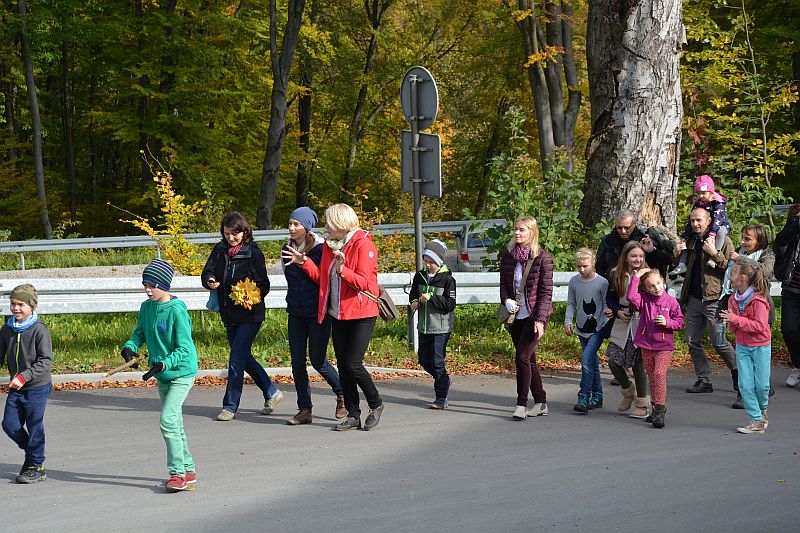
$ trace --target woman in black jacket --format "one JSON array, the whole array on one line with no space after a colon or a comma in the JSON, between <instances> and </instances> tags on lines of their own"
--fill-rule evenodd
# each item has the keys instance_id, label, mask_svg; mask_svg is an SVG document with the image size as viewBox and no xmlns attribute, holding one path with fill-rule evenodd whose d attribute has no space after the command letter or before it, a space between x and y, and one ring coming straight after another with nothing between
<instances>
[{"instance_id":1,"label":"woman in black jacket","mask_svg":"<svg viewBox=\"0 0 800 533\"><path fill-rule=\"evenodd\" d=\"M793 387L800 383L800 204L792 204L789 209L785 226L777 235L773 244L773 249L775 253L775 278L782 283L781 289L782 306L781 329L794 368L786 381L786 386Z\"/></svg>"},{"instance_id":2,"label":"woman in black jacket","mask_svg":"<svg viewBox=\"0 0 800 533\"><path fill-rule=\"evenodd\" d=\"M263 367L257 362L252 353L252 345L265 316L265 305L263 300L270 288L264 255L254 241L251 227L243 215L235 212L224 216L221 225L222 240L214 246L201 275L202 285L208 289L217 291L220 315L225 327L231 349L228 368L227 385L223 401L223 407L216 420L231 421L238 409L243 387L244 372L248 373L259 388L263 391L265 402L262 414L270 414L283 399L283 395L270 379ZM247 279L254 283L260 293L260 301L251 305L238 303L231 298L232 288Z\"/></svg>"},{"instance_id":3,"label":"woman in black jacket","mask_svg":"<svg viewBox=\"0 0 800 533\"><path fill-rule=\"evenodd\" d=\"M318 312L319 287L298 264L291 262L292 255L287 246L291 246L319 266L321 261L324 239L311 231L318 221L316 213L308 207L304 206L296 209L290 214L288 226L290 240L282 249L282 257L284 261L284 272L287 282L287 292L288 334L293 376L297 393L298 413L286 422L290 425L308 424L312 422L312 404L306 363L309 358L312 366L326 381L337 397L335 416L339 420L347 415L342 388L338 371L328 360L326 354L331 328L331 320L327 314L321 324L317 322Z\"/></svg>"}]
</instances>

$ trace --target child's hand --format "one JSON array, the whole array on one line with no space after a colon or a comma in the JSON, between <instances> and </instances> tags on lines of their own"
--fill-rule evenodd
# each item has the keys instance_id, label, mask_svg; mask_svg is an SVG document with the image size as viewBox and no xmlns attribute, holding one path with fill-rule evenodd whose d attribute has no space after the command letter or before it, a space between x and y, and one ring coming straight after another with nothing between
<instances>
[{"instance_id":1,"label":"child's hand","mask_svg":"<svg viewBox=\"0 0 800 533\"><path fill-rule=\"evenodd\" d=\"M421 293L419 297L419 302L422 303L427 303L429 300L429 296L425 293Z\"/></svg>"},{"instance_id":2,"label":"child's hand","mask_svg":"<svg viewBox=\"0 0 800 533\"><path fill-rule=\"evenodd\" d=\"M12 389L18 390L21 389L24 384L19 376L15 376L13 380L10 382L9 387Z\"/></svg>"},{"instance_id":3,"label":"child's hand","mask_svg":"<svg viewBox=\"0 0 800 533\"><path fill-rule=\"evenodd\" d=\"M726 323L730 322L731 314L730 310L725 309L727 310L724 310L720 311L720 319Z\"/></svg>"},{"instance_id":4,"label":"child's hand","mask_svg":"<svg viewBox=\"0 0 800 533\"><path fill-rule=\"evenodd\" d=\"M569 323L571 324L565 324L564 327L564 331L567 336L572 336L573 332L573 328L574 328L573 324Z\"/></svg>"},{"instance_id":5,"label":"child's hand","mask_svg":"<svg viewBox=\"0 0 800 533\"><path fill-rule=\"evenodd\" d=\"M647 268L642 268L637 270L636 270L634 275L635 275L636 278L640 278L645 274L651 270Z\"/></svg>"},{"instance_id":6,"label":"child's hand","mask_svg":"<svg viewBox=\"0 0 800 533\"><path fill-rule=\"evenodd\" d=\"M626 310L621 309L617 311L617 317L622 320L626 322L628 322L632 319L632 315L627 312Z\"/></svg>"},{"instance_id":7,"label":"child's hand","mask_svg":"<svg viewBox=\"0 0 800 533\"><path fill-rule=\"evenodd\" d=\"M419 302L417 301L413 301L410 306L412 310L416 311L419 307Z\"/></svg>"},{"instance_id":8,"label":"child's hand","mask_svg":"<svg viewBox=\"0 0 800 533\"><path fill-rule=\"evenodd\" d=\"M735 251L733 252L732 253L730 259L731 260L735 261L739 256L740 258L740 254L737 254L739 253Z\"/></svg>"},{"instance_id":9,"label":"child's hand","mask_svg":"<svg viewBox=\"0 0 800 533\"><path fill-rule=\"evenodd\" d=\"M674 251L674 257L679 257L681 253L682 252L687 249L686 242L685 240L681 239L679 243L676 244Z\"/></svg>"},{"instance_id":10,"label":"child's hand","mask_svg":"<svg viewBox=\"0 0 800 533\"><path fill-rule=\"evenodd\" d=\"M165 371L165 366L163 362L155 362L148 372L145 373L142 377L143 380L146 381L148 380L156 374Z\"/></svg>"},{"instance_id":11,"label":"child's hand","mask_svg":"<svg viewBox=\"0 0 800 533\"><path fill-rule=\"evenodd\" d=\"M644 235L641 240L640 243L645 253L650 253L655 250L655 246L653 242L648 235Z\"/></svg>"},{"instance_id":12,"label":"child's hand","mask_svg":"<svg viewBox=\"0 0 800 533\"><path fill-rule=\"evenodd\" d=\"M662 326L666 326L666 317L660 314L655 316L654 320L655 324Z\"/></svg>"},{"instance_id":13,"label":"child's hand","mask_svg":"<svg viewBox=\"0 0 800 533\"><path fill-rule=\"evenodd\" d=\"M221 284L215 280L215 278L211 277L207 282L208 287L213 290L214 289L218 288Z\"/></svg>"},{"instance_id":14,"label":"child's hand","mask_svg":"<svg viewBox=\"0 0 800 533\"><path fill-rule=\"evenodd\" d=\"M305 254L298 251L294 248L288 245L287 244L286 249L281 249L281 258L285 263L287 265L294 263L296 264L301 265L305 262L306 258Z\"/></svg>"},{"instance_id":15,"label":"child's hand","mask_svg":"<svg viewBox=\"0 0 800 533\"><path fill-rule=\"evenodd\" d=\"M703 250L710 255L715 256L718 252L716 248L715 238L710 236L704 240L703 245Z\"/></svg>"},{"instance_id":16,"label":"child's hand","mask_svg":"<svg viewBox=\"0 0 800 533\"><path fill-rule=\"evenodd\" d=\"M613 316L613 311L609 308L605 308L603 312L607 319L608 318L612 318Z\"/></svg>"}]
</instances>

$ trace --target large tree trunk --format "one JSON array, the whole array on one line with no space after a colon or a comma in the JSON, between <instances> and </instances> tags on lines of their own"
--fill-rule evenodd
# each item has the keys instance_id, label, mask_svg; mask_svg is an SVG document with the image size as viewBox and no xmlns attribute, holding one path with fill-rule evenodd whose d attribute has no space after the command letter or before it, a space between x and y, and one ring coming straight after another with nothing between
<instances>
[{"instance_id":1,"label":"large tree trunk","mask_svg":"<svg viewBox=\"0 0 800 533\"><path fill-rule=\"evenodd\" d=\"M378 38L384 16L394 0L364 0L364 5L371 29L371 37L367 48L363 73L363 81L359 89L355 107L349 130L349 141L340 196L341 201L345 202L350 200L350 195L354 188L353 171L355 164L358 146L365 133L365 124L370 119L365 117L366 102L369 86L368 81L374 67L378 46ZM374 111L370 116L374 116Z\"/></svg>"},{"instance_id":2,"label":"large tree trunk","mask_svg":"<svg viewBox=\"0 0 800 533\"><path fill-rule=\"evenodd\" d=\"M257 214L257 228L262 229L271 228L281 159L286 133L287 96L290 72L299 37L299 33L305 0L290 0L288 4L288 17L279 54L277 46L277 9L275 0L270 0L270 56L273 78L270 111L270 122L268 128L266 154L265 152Z\"/></svg>"},{"instance_id":3,"label":"large tree trunk","mask_svg":"<svg viewBox=\"0 0 800 533\"><path fill-rule=\"evenodd\" d=\"M680 48L685 39L681 16L681 0L594 0L590 2L587 34L587 53L592 123L592 135L587 147L586 191L580 210L581 222L590 226L609 218L619 209L626 208L640 213L642 220L674 229L676 224L675 198L677 191L681 135L682 111L679 70Z\"/></svg>"},{"instance_id":4,"label":"large tree trunk","mask_svg":"<svg viewBox=\"0 0 800 533\"><path fill-rule=\"evenodd\" d=\"M34 166L40 222L45 239L49 239L52 234L52 228L49 217L44 178L42 147L41 118L33 71L33 65L27 31L27 12L25 0L18 0L18 7L21 20L21 27L19 36L21 45L23 62L32 124Z\"/></svg>"},{"instance_id":5,"label":"large tree trunk","mask_svg":"<svg viewBox=\"0 0 800 533\"><path fill-rule=\"evenodd\" d=\"M62 39L62 115L65 156L65 163L69 188L69 198L70 212L73 218L77 212L77 188L75 158L73 122L72 117L72 106L69 73L70 69L69 60L69 48L66 39Z\"/></svg>"}]
</instances>

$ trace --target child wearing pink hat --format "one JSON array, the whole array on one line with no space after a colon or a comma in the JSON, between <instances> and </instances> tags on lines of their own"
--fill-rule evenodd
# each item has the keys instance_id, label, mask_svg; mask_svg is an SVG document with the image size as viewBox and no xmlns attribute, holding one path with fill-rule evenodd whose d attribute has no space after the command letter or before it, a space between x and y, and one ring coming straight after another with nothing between
<instances>
[{"instance_id":1,"label":"child wearing pink hat","mask_svg":"<svg viewBox=\"0 0 800 533\"><path fill-rule=\"evenodd\" d=\"M722 248L726 236L733 230L728 218L725 204L726 198L715 191L713 179L707 175L703 175L696 179L694 188L696 199L690 212L697 208L704 208L710 213L711 221L709 236L715 237L715 244L717 251ZM670 276L677 276L686 272L687 249L680 254L678 266L670 272ZM681 242L685 242L691 237L693 232L689 221L687 221L681 237ZM713 260L709 260L709 266L715 266Z\"/></svg>"}]
</instances>

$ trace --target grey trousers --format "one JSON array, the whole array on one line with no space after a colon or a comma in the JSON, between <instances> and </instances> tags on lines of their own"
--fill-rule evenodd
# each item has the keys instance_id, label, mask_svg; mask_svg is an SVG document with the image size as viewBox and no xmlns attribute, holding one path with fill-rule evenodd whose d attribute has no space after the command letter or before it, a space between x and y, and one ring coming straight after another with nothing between
<instances>
[{"instance_id":1,"label":"grey trousers","mask_svg":"<svg viewBox=\"0 0 800 533\"><path fill-rule=\"evenodd\" d=\"M717 300L704 302L697 298L690 295L684 316L686 336L696 375L699 380L710 382L710 373L708 361L703 344L704 335L707 331L714 347L729 369L736 369L736 357L735 350L727 340L719 344L714 333L715 319L718 302Z\"/></svg>"}]
</instances>

